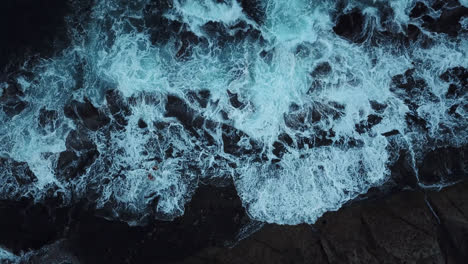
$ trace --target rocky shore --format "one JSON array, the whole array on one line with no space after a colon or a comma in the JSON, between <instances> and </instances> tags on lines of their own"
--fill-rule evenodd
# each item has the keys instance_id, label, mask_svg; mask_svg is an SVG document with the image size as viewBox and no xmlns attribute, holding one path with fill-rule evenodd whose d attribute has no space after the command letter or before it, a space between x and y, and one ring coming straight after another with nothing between
<instances>
[{"instance_id":1,"label":"rocky shore","mask_svg":"<svg viewBox=\"0 0 468 264\"><path fill-rule=\"evenodd\" d=\"M258 223L248 218L235 191L232 186L220 187L204 185L198 189L190 203L186 205L186 214L172 222L153 221L144 226L129 226L125 223L107 220L99 216L100 213L83 204L68 208L54 208L50 206L24 203L0 202L1 221L0 226L0 245L18 256L23 255L21 263L91 263L145 263L149 260L153 263L353 263L464 263L468 256L468 182L462 181L440 190L423 190L409 189L387 193L374 191L362 200L353 202L334 212L327 212L315 224L290 226Z\"/></svg>"}]
</instances>

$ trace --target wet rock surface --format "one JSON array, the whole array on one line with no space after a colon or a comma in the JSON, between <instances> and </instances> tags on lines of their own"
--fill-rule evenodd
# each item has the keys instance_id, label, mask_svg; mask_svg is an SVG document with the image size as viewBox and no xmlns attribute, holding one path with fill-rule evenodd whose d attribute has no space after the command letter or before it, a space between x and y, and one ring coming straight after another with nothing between
<instances>
[{"instance_id":1,"label":"wet rock surface","mask_svg":"<svg viewBox=\"0 0 468 264\"><path fill-rule=\"evenodd\" d=\"M75 260L79 263L145 263L150 259L158 262L185 258L204 248L214 246L227 246L233 243L241 229L251 221L247 216L234 188L232 183L221 187L214 187L210 185L202 185L197 189L190 202L186 205L184 216L171 221L152 220L145 226L130 226L126 223L107 220L98 216L100 212L94 210L87 201L72 207L55 208L53 202L48 202L36 204L29 200L24 200L17 202L0 200L0 212L2 216L0 223L0 244L17 254L31 250L43 249L32 255L25 263L43 263L45 259L57 261L52 254L57 251L69 261ZM71 253L72 259L66 254Z\"/></svg>"},{"instance_id":2,"label":"wet rock surface","mask_svg":"<svg viewBox=\"0 0 468 264\"><path fill-rule=\"evenodd\" d=\"M467 181L439 191L404 191L381 197L358 202L342 208L336 212L328 212L313 225L284 226L267 224L250 236L236 243L232 243L242 226L246 224L246 216L234 194L222 188L202 187L188 206L185 216L173 222L158 221L143 227L130 227L124 223L109 221L94 215L83 207L60 209L50 213L45 205L27 207L25 203L11 203L1 202L0 210L12 217L2 220L2 244L17 253L22 250L43 248L29 255L25 263L42 263L47 260L54 264L66 259L70 263L101 263L106 260L115 263L145 263L149 260L159 263L386 263L464 263L468 251L468 206Z\"/></svg>"},{"instance_id":3,"label":"wet rock surface","mask_svg":"<svg viewBox=\"0 0 468 264\"><path fill-rule=\"evenodd\" d=\"M359 202L343 208L336 212L328 212L313 225L282 226L276 225L266 225L259 231L229 249L214 247L208 248L191 257L177 263L320 263L464 263L468 251L467 194L468 183L462 183L440 191L405 191L385 197Z\"/></svg>"},{"instance_id":4,"label":"wet rock surface","mask_svg":"<svg viewBox=\"0 0 468 264\"><path fill-rule=\"evenodd\" d=\"M72 263L101 263L107 261L114 263L146 263L149 259L161 263L463 263L468 251L468 182L460 182L441 190L421 189L407 152L401 152L399 160L393 165L391 180L379 189L374 189L335 212L327 212L312 225L285 226L266 224L257 231L246 229L256 223L249 219L232 183L200 185L185 208L185 214L173 221L156 220L150 215L145 226L130 226L126 223L102 218L103 212L94 209L92 201L83 201L71 207L57 207L58 202L50 199L39 204L27 199L16 201L0 200L0 212L2 216L0 227L0 245L16 254L31 251L23 259L23 263L42 263L46 260L52 263L65 259ZM466 179L466 148L440 148L428 153L419 166L419 180L432 180L444 183ZM78 142L71 141L67 144L70 149L80 150L88 147L85 137ZM291 139L281 137L286 145ZM158 197L154 197L153 202L157 206ZM238 242L239 237L247 237Z\"/></svg>"},{"instance_id":5,"label":"wet rock surface","mask_svg":"<svg viewBox=\"0 0 468 264\"><path fill-rule=\"evenodd\" d=\"M49 56L55 52L54 47L63 47L69 41L67 35L64 17L71 12L68 1L56 0L45 1L41 0L20 0L16 1L9 1L2 3L2 7L0 11L0 32L2 36L2 41L0 45L0 70L4 70L8 63L11 66L18 66L27 55L34 55L39 53L43 56ZM36 11L41 9L41 13Z\"/></svg>"}]
</instances>

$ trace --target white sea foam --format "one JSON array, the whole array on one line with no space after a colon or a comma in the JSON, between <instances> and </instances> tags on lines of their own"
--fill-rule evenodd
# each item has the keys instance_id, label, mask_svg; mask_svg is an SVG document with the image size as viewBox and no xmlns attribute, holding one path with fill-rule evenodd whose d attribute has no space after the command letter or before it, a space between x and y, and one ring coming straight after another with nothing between
<instances>
[{"instance_id":1,"label":"white sea foam","mask_svg":"<svg viewBox=\"0 0 468 264\"><path fill-rule=\"evenodd\" d=\"M433 36L436 45L424 50L417 43L403 51L394 50L389 45L373 46L353 44L332 32L334 1L313 2L302 0L291 1L275 0L264 1L266 16L264 24L258 25L245 15L238 1L178 0L163 14L166 18L184 23L199 37L208 39L208 45L192 43L190 57L182 59L175 56L180 46L175 35L165 44L154 44L147 30L139 30L131 24L130 19L142 19L146 0L127 4L122 1L103 0L94 5L92 19L86 26L86 38L76 36L72 46L55 58L42 61L33 67L34 77L17 79L30 106L13 118L1 116L4 125L0 127L1 154L28 164L39 180L24 190L39 197L53 183L70 195L84 195L92 184L100 186L98 205L103 207L110 201L114 202L116 217L127 211L144 215L153 197L159 197L156 211L170 218L183 214L184 206L202 177L233 177L238 193L251 217L261 221L284 224L312 223L326 211L338 209L342 204L386 180L392 155L388 139L380 134L397 129L402 135L402 144L415 147L414 153L424 153L426 137L431 137L445 144L460 145L467 143L466 119L449 117L447 106L463 99L447 99L443 96L449 86L437 77L449 68L457 66L468 67L466 37L454 40ZM59 153L65 150L65 139L75 125L60 112L70 97L81 101L85 95L96 106L105 107L104 93L110 89L117 89L128 102L134 100L126 129L91 132L100 155L84 175L70 182L56 179L54 171ZM407 127L405 116L410 110L403 100L389 90L392 77L416 66L415 76L425 80L427 89L439 99L431 100L426 94L417 98L418 114L428 122L428 136ZM170 93L184 99L195 112L219 125L208 133L214 138L215 146L204 143L173 118L164 116L166 97ZM226 122L257 142L269 161L260 162L253 156L245 155L238 157L223 152L220 124ZM242 21L260 31L264 39L247 38L225 45L217 45L217 39L204 31L203 26L209 21L221 23L228 28ZM319 122L304 124L306 129L297 129L286 123L285 116L292 111L307 113L316 108L323 114ZM44 107L59 111L60 126L50 133L39 133L38 112ZM408 14L415 1L390 1L389 5L395 12L395 22L403 29L409 21ZM273 144L283 132L289 134L293 141L279 161L274 164ZM313 138L319 131L333 132L335 136L327 136L332 144L299 147L299 138ZM346 9L366 6L365 14L377 18L379 9L387 1L351 1ZM206 109L190 101L189 91L210 90L211 98ZM383 120L364 133L356 132L355 125L366 121L369 114L379 115ZM324 62L330 64L330 72L313 77L310 73ZM231 105L227 90L236 94L244 106L236 108ZM370 106L371 100L388 106L379 114ZM140 118L149 126L144 129L137 127ZM452 131L448 134L440 130L441 123ZM82 80L77 79L80 64L83 68ZM239 142L249 148L249 139L245 138ZM225 111L231 121L226 121L220 116ZM170 124L163 128L156 127L158 122ZM460 106L459 115L466 116L465 110ZM169 147L175 153L171 156L165 153ZM329 109L340 113L334 118ZM227 166L227 161L235 163L234 167Z\"/></svg>"}]
</instances>

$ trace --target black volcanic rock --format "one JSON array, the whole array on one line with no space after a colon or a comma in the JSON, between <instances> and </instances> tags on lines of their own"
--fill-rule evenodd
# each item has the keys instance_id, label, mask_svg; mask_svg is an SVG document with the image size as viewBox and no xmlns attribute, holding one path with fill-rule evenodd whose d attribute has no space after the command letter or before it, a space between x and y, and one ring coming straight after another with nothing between
<instances>
[{"instance_id":1,"label":"black volcanic rock","mask_svg":"<svg viewBox=\"0 0 468 264\"><path fill-rule=\"evenodd\" d=\"M87 168L91 166L99 156L100 154L94 142L90 139L88 134L81 130L72 130L68 135L66 139L66 144L67 150L60 153L57 163L55 171L57 178L62 179L72 179L85 173Z\"/></svg>"},{"instance_id":2,"label":"black volcanic rock","mask_svg":"<svg viewBox=\"0 0 468 264\"><path fill-rule=\"evenodd\" d=\"M245 104L240 101L239 102L238 94L236 93L230 92L228 89L227 92L229 96L229 100L231 104L234 108L241 108L245 107Z\"/></svg>"},{"instance_id":3,"label":"black volcanic rock","mask_svg":"<svg viewBox=\"0 0 468 264\"><path fill-rule=\"evenodd\" d=\"M433 150L426 154L421 164L418 169L419 175L419 179L421 183L428 184L448 183L457 181L467 176L468 174L468 147L456 148L448 147L450 148L441 148Z\"/></svg>"},{"instance_id":4,"label":"black volcanic rock","mask_svg":"<svg viewBox=\"0 0 468 264\"><path fill-rule=\"evenodd\" d=\"M230 248L214 247L208 248L182 261L172 263L183 264L224 263L228 264L247 263L408 263L463 263L467 256L468 234L467 216L468 212L468 183L462 183L438 192L433 190L426 193L415 191L406 191L381 198L358 202L334 212L325 213L314 225L281 226L277 225L265 225L261 230Z\"/></svg>"},{"instance_id":5,"label":"black volcanic rock","mask_svg":"<svg viewBox=\"0 0 468 264\"><path fill-rule=\"evenodd\" d=\"M433 5L433 9L440 11L440 16L437 17L426 15L421 18L425 22L421 25L427 30L438 33L444 33L451 37L457 37L462 30L461 24L458 22L464 17L468 17L468 8L460 5L457 1L438 1L440 2L439 6L437 3Z\"/></svg>"},{"instance_id":6,"label":"black volcanic rock","mask_svg":"<svg viewBox=\"0 0 468 264\"><path fill-rule=\"evenodd\" d=\"M106 91L105 99L106 97L106 100L107 106L113 118L117 123L120 127L125 127L128 123L127 117L131 114L131 110L126 102L123 98L123 96L119 90L114 89Z\"/></svg>"},{"instance_id":7,"label":"black volcanic rock","mask_svg":"<svg viewBox=\"0 0 468 264\"><path fill-rule=\"evenodd\" d=\"M464 182L440 191L418 190L384 194L348 204L336 212L327 212L313 225L282 226L269 224L243 240L233 243L249 220L232 184L222 187L201 184L185 208L185 214L171 222L154 220L145 226L129 226L125 223L107 220L96 216L96 212L84 204L70 208L54 209L50 205L32 204L28 202L10 202L0 201L0 212L11 217L1 219L0 231L7 235L0 236L0 244L16 253L29 248L36 249L58 239L63 239L29 256L24 263L40 263L44 259L65 258L82 263L146 263L150 260L159 263L312 263L460 263L467 257L468 233L467 217L468 213L468 183ZM402 154L396 166L401 177L414 177L406 155ZM448 157L447 149L438 149L439 159ZM419 167L420 171L426 169L431 170L433 161L429 160L427 168ZM432 154L428 154L426 159L431 159Z\"/></svg>"},{"instance_id":8,"label":"black volcanic rock","mask_svg":"<svg viewBox=\"0 0 468 264\"><path fill-rule=\"evenodd\" d=\"M1 92L0 97L0 106L3 111L8 117L12 117L19 114L28 106L28 102L23 99L24 95L23 91L21 90L20 85L15 82L8 84L8 87L4 88Z\"/></svg>"},{"instance_id":9,"label":"black volcanic rock","mask_svg":"<svg viewBox=\"0 0 468 264\"><path fill-rule=\"evenodd\" d=\"M21 250L36 249L56 239L64 239L65 243L59 243L67 251L82 263L146 263L150 260L155 263L161 263L171 260L180 260L193 254L206 247L219 246L226 246L232 244L238 235L242 227L251 221L247 216L232 183L222 187L216 187L201 184L194 194L191 201L185 206L185 215L172 221L151 220L147 226L130 226L124 222L110 221L95 215L95 211L83 203L73 207L55 210L45 205L31 205L26 202L0 202L0 212L11 217L1 219L1 227L0 245L5 246L17 253ZM47 252L32 256L36 261L46 256L55 250L49 247Z\"/></svg>"},{"instance_id":10,"label":"black volcanic rock","mask_svg":"<svg viewBox=\"0 0 468 264\"><path fill-rule=\"evenodd\" d=\"M67 210L56 209L43 204L35 204L30 200L24 199L20 201L10 201L0 200L0 233L0 245L9 249L15 254L32 249L38 249L45 245L54 241L62 235L67 221Z\"/></svg>"},{"instance_id":11,"label":"black volcanic rock","mask_svg":"<svg viewBox=\"0 0 468 264\"><path fill-rule=\"evenodd\" d=\"M314 68L314 69L311 74L312 77L322 77L327 75L333 70L328 62L324 62L319 64Z\"/></svg>"},{"instance_id":12,"label":"black volcanic rock","mask_svg":"<svg viewBox=\"0 0 468 264\"><path fill-rule=\"evenodd\" d=\"M353 9L350 13L343 14L338 17L336 24L333 28L334 32L338 35L352 42L359 43L363 42L365 39L365 34L364 30L365 22L365 18L361 11L357 9Z\"/></svg>"},{"instance_id":13,"label":"black volcanic rock","mask_svg":"<svg viewBox=\"0 0 468 264\"><path fill-rule=\"evenodd\" d=\"M450 85L446 95L447 98L458 98L465 95L468 91L468 71L465 67L457 66L449 69L439 76L443 81L450 83Z\"/></svg>"},{"instance_id":14,"label":"black volcanic rock","mask_svg":"<svg viewBox=\"0 0 468 264\"><path fill-rule=\"evenodd\" d=\"M2 171L0 175L9 176L14 178L18 185L23 185L32 183L38 180L37 178L31 170L26 162L19 162L14 160L10 158L6 158L0 157L0 167ZM5 184L7 183L12 179L3 179L2 183Z\"/></svg>"},{"instance_id":15,"label":"black volcanic rock","mask_svg":"<svg viewBox=\"0 0 468 264\"><path fill-rule=\"evenodd\" d=\"M93 149L94 150L83 152L65 151L61 152L58 159L56 168L56 172L57 178L61 179L65 178L66 179L73 179L85 173L87 168L91 166L97 158L99 156L99 152L97 150Z\"/></svg>"},{"instance_id":16,"label":"black volcanic rock","mask_svg":"<svg viewBox=\"0 0 468 264\"><path fill-rule=\"evenodd\" d=\"M83 125L90 130L95 131L107 125L110 121L110 119L90 102L88 99L85 99L83 103L75 100L73 100L68 104L64 108L64 112L65 116L73 120L78 123Z\"/></svg>"},{"instance_id":17,"label":"black volcanic rock","mask_svg":"<svg viewBox=\"0 0 468 264\"><path fill-rule=\"evenodd\" d=\"M428 13L429 10L427 6L422 2L417 2L411 11L409 16L412 18L416 18L420 17L425 14Z\"/></svg>"},{"instance_id":18,"label":"black volcanic rock","mask_svg":"<svg viewBox=\"0 0 468 264\"><path fill-rule=\"evenodd\" d=\"M260 0L241 0L239 1L242 7L245 14L254 21L259 24L262 24L266 18L266 13L263 6L262 5L262 1Z\"/></svg>"},{"instance_id":19,"label":"black volcanic rock","mask_svg":"<svg viewBox=\"0 0 468 264\"><path fill-rule=\"evenodd\" d=\"M0 10L0 33L2 37L2 41L0 44L0 70L3 70L7 63L11 63L15 62L20 64L27 55L33 55L37 53L44 57L49 56L54 52L54 46L59 46L63 47L68 41L64 16L70 13L70 9L68 1L58 0L16 0L14 1L3 1Z\"/></svg>"}]
</instances>

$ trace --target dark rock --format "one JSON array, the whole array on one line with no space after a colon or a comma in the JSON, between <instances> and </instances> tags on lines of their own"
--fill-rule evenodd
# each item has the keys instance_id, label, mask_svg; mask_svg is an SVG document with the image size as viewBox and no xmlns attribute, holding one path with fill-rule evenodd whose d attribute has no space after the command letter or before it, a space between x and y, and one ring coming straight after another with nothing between
<instances>
[{"instance_id":1,"label":"dark rock","mask_svg":"<svg viewBox=\"0 0 468 264\"><path fill-rule=\"evenodd\" d=\"M439 76L444 81L450 83L449 88L446 94L446 98L458 98L465 95L468 90L468 70L463 67L459 66L455 67L449 69Z\"/></svg>"},{"instance_id":2,"label":"dark rock","mask_svg":"<svg viewBox=\"0 0 468 264\"><path fill-rule=\"evenodd\" d=\"M441 15L437 18L431 17L426 15L422 18L424 22L422 25L425 28L430 31L438 33L444 33L452 37L458 36L461 31L461 24L459 23L462 17L468 17L468 8L458 5L451 7L447 5L441 6L433 6L434 9L440 9Z\"/></svg>"},{"instance_id":3,"label":"dark rock","mask_svg":"<svg viewBox=\"0 0 468 264\"><path fill-rule=\"evenodd\" d=\"M95 131L107 125L110 121L108 117L98 109L87 99L85 99L84 102L75 101L75 100L72 101L64 107L64 112L65 116L69 118L75 120L73 121L83 124L87 128L93 131Z\"/></svg>"},{"instance_id":4,"label":"dark rock","mask_svg":"<svg viewBox=\"0 0 468 264\"><path fill-rule=\"evenodd\" d=\"M287 150L286 148L281 142L275 141L273 144L273 150L272 152L276 157L281 158Z\"/></svg>"},{"instance_id":5,"label":"dark rock","mask_svg":"<svg viewBox=\"0 0 468 264\"><path fill-rule=\"evenodd\" d=\"M97 150L92 150L94 151L85 152L77 154L76 152L72 151L65 151L60 153L59 158L57 162L56 173L57 177L61 179L73 179L85 173L87 168L92 165L92 164L100 154Z\"/></svg>"},{"instance_id":6,"label":"dark rock","mask_svg":"<svg viewBox=\"0 0 468 264\"><path fill-rule=\"evenodd\" d=\"M204 144L208 146L212 146L216 144L216 142L209 132L206 130L213 130L218 124L210 120L207 120L193 109L184 101L177 97L172 95L168 95L166 105L166 110L165 117L175 117L192 135L200 140Z\"/></svg>"},{"instance_id":7,"label":"dark rock","mask_svg":"<svg viewBox=\"0 0 468 264\"><path fill-rule=\"evenodd\" d=\"M365 18L361 11L357 9L353 9L350 13L343 14L338 17L336 24L333 28L334 32L338 35L352 42L359 43L363 42L365 39L365 34L364 30L365 22Z\"/></svg>"},{"instance_id":8,"label":"dark rock","mask_svg":"<svg viewBox=\"0 0 468 264\"><path fill-rule=\"evenodd\" d=\"M393 130L389 131L381 134L386 137L387 137L395 135L398 135L400 132L397 130Z\"/></svg>"},{"instance_id":9,"label":"dark rock","mask_svg":"<svg viewBox=\"0 0 468 264\"><path fill-rule=\"evenodd\" d=\"M457 110L460 105L459 104L456 104L452 105L449 109L448 113L456 118L461 118L461 116L458 112L457 114Z\"/></svg>"},{"instance_id":10,"label":"dark rock","mask_svg":"<svg viewBox=\"0 0 468 264\"><path fill-rule=\"evenodd\" d=\"M464 183L439 192L429 192L427 199L438 218L440 222L438 232L440 244L448 263L463 263L468 257L468 229L467 220L468 210L467 206L468 202L468 198L466 194L466 183Z\"/></svg>"},{"instance_id":11,"label":"dark rock","mask_svg":"<svg viewBox=\"0 0 468 264\"><path fill-rule=\"evenodd\" d=\"M333 70L328 62L324 62L319 64L314 68L314 69L311 74L311 76L315 78L318 77L322 77L327 75Z\"/></svg>"},{"instance_id":12,"label":"dark rock","mask_svg":"<svg viewBox=\"0 0 468 264\"><path fill-rule=\"evenodd\" d=\"M148 126L146 122L141 119L139 119L138 122L138 127L142 129L147 128Z\"/></svg>"},{"instance_id":13,"label":"dark rock","mask_svg":"<svg viewBox=\"0 0 468 264\"><path fill-rule=\"evenodd\" d=\"M124 127L128 124L128 120L127 118L130 114L131 116L131 111L128 105L123 98L122 94L117 90L107 90L105 96L108 108L113 117L119 125Z\"/></svg>"},{"instance_id":14,"label":"dark rock","mask_svg":"<svg viewBox=\"0 0 468 264\"><path fill-rule=\"evenodd\" d=\"M406 30L406 34L404 37L404 43L407 48L410 44L418 41L420 44L422 48L428 48L433 44L433 40L427 35L421 31L421 29L417 26L413 24L409 24Z\"/></svg>"},{"instance_id":15,"label":"dark rock","mask_svg":"<svg viewBox=\"0 0 468 264\"><path fill-rule=\"evenodd\" d=\"M383 113L384 111L387 107L387 105L382 103L380 103L376 101L370 100L372 101L369 101L370 104L372 109L374 110L378 113Z\"/></svg>"},{"instance_id":16,"label":"dark rock","mask_svg":"<svg viewBox=\"0 0 468 264\"><path fill-rule=\"evenodd\" d=\"M173 7L173 0L161 0L159 1L150 1L144 9L144 21L146 26L145 29L149 31L150 37L153 44L164 44L172 38L183 29L183 24L176 20L170 20L163 15Z\"/></svg>"},{"instance_id":17,"label":"dark rock","mask_svg":"<svg viewBox=\"0 0 468 264\"><path fill-rule=\"evenodd\" d=\"M60 237L63 233L67 220L66 210L51 208L43 204L35 204L31 201L26 200L16 201L10 201L0 200L0 226L0 245L4 246L11 250L15 254L32 249L38 249L47 244L52 242Z\"/></svg>"},{"instance_id":18,"label":"dark rock","mask_svg":"<svg viewBox=\"0 0 468 264\"><path fill-rule=\"evenodd\" d=\"M199 44L202 40L196 35L193 32L189 31L184 31L178 35L179 41L179 48L176 54L176 57L183 60L189 58L192 54L192 50L195 45Z\"/></svg>"},{"instance_id":19,"label":"dark rock","mask_svg":"<svg viewBox=\"0 0 468 264\"><path fill-rule=\"evenodd\" d=\"M278 138L281 142L285 143L289 146L292 147L293 145L293 140L287 133L283 133L279 135Z\"/></svg>"},{"instance_id":20,"label":"dark rock","mask_svg":"<svg viewBox=\"0 0 468 264\"><path fill-rule=\"evenodd\" d=\"M427 131L428 128L427 121L419 116L417 113L407 113L405 116L405 120L407 124L408 128L414 131L422 130L423 131Z\"/></svg>"},{"instance_id":21,"label":"dark rock","mask_svg":"<svg viewBox=\"0 0 468 264\"><path fill-rule=\"evenodd\" d=\"M97 147L94 143L89 137L89 135L85 132L81 130L73 130L71 131L70 131L66 139L66 145L67 149L77 151L88 151L95 150L98 148Z\"/></svg>"},{"instance_id":22,"label":"dark rock","mask_svg":"<svg viewBox=\"0 0 468 264\"><path fill-rule=\"evenodd\" d=\"M292 112L286 113L284 115L284 121L286 126L292 129L294 129L300 131L304 131L307 127L306 121L307 117L307 112L305 111L296 111Z\"/></svg>"},{"instance_id":23,"label":"dark rock","mask_svg":"<svg viewBox=\"0 0 468 264\"><path fill-rule=\"evenodd\" d=\"M188 95L191 100L191 102L197 102L200 107L202 108L206 108L208 104L211 94L209 90L201 90L197 92L192 92L191 90L188 94Z\"/></svg>"},{"instance_id":24,"label":"dark rock","mask_svg":"<svg viewBox=\"0 0 468 264\"><path fill-rule=\"evenodd\" d=\"M66 139L66 144L67 150L60 153L57 164L55 172L58 178L63 179L73 179L85 173L87 169L93 164L100 154L97 147L94 143L89 137L86 132L79 130L72 130L68 135Z\"/></svg>"},{"instance_id":25,"label":"dark rock","mask_svg":"<svg viewBox=\"0 0 468 264\"><path fill-rule=\"evenodd\" d=\"M125 223L109 220L96 216L94 210L85 205L81 205L67 211L70 218L68 222L58 221L54 222L47 213L36 215L23 214L17 218L21 221L16 223L11 220L9 233L11 236L0 238L0 242L6 242L10 244L18 235L18 228L23 219L29 219L28 228L33 228L45 232L46 230L40 228L41 220L45 222L44 227L50 226L50 222L54 223L51 238L57 236L55 230L63 230L64 226L68 231L63 237L67 243L66 249L82 263L103 263L107 262L116 263L145 263L149 260L159 263L165 263L169 261L180 260L195 253L204 248L215 246L226 246L233 243L242 227L250 222L232 184L222 187L215 187L208 185L200 185L193 195L192 199L185 207L185 215L172 221L151 220L150 224L143 226L130 226ZM10 206L8 214L14 216L19 207ZM25 248L24 242L16 248ZM2 225L0 229L6 226Z\"/></svg>"},{"instance_id":26,"label":"dark rock","mask_svg":"<svg viewBox=\"0 0 468 264\"><path fill-rule=\"evenodd\" d=\"M233 93L228 90L227 91L227 92L229 96L229 100L232 106L236 108L242 108L246 105L241 102L240 102L238 98L238 94L237 93Z\"/></svg>"},{"instance_id":27,"label":"dark rock","mask_svg":"<svg viewBox=\"0 0 468 264\"><path fill-rule=\"evenodd\" d=\"M241 131L227 124L223 124L221 128L222 132L223 148L225 153L230 154L236 156L250 155L252 154L259 153L261 149L258 143L251 139L250 139L248 135ZM241 140L248 140L250 146L240 145L239 144Z\"/></svg>"},{"instance_id":28,"label":"dark rock","mask_svg":"<svg viewBox=\"0 0 468 264\"><path fill-rule=\"evenodd\" d=\"M26 162L18 162L12 159L0 157L0 168L2 168L2 171L0 175L2 174L6 176L12 176L16 181L19 185L24 185L32 183L37 181L37 178L31 170ZM2 184L6 184L8 181L8 179L1 179L3 180Z\"/></svg>"},{"instance_id":29,"label":"dark rock","mask_svg":"<svg viewBox=\"0 0 468 264\"><path fill-rule=\"evenodd\" d=\"M436 192L430 191L426 194L416 191L406 191L370 200L359 201L342 208L336 212L327 212L313 225L280 226L267 224L254 234L239 242L232 248L210 247L178 263L200 264L205 263L463 263L467 255L466 247L468 243L467 228L468 203L467 182ZM430 209L426 197L432 205ZM435 216L432 209L436 212Z\"/></svg>"},{"instance_id":30,"label":"dark rock","mask_svg":"<svg viewBox=\"0 0 468 264\"><path fill-rule=\"evenodd\" d=\"M168 95L166 105L165 107L166 111L165 116L170 117L174 117L187 129L192 131L202 128L204 121L204 119L200 116L181 99L177 97L172 95Z\"/></svg>"},{"instance_id":31,"label":"dark rock","mask_svg":"<svg viewBox=\"0 0 468 264\"><path fill-rule=\"evenodd\" d=\"M391 90L395 90L395 88L401 89L407 91L405 92L410 92L413 90L423 90L427 85L424 80L420 78L414 77L415 69L409 69L403 74L399 74L392 77L392 83Z\"/></svg>"},{"instance_id":32,"label":"dark rock","mask_svg":"<svg viewBox=\"0 0 468 264\"><path fill-rule=\"evenodd\" d=\"M434 1L433 2L431 8L437 11L438 11L444 8L452 8L460 6L459 0L436 0Z\"/></svg>"},{"instance_id":33,"label":"dark rock","mask_svg":"<svg viewBox=\"0 0 468 264\"><path fill-rule=\"evenodd\" d=\"M39 118L38 116L40 128L41 127L46 131L55 131L58 127L60 124L58 113L57 111L53 110L48 110L45 108L41 108L39 112Z\"/></svg>"},{"instance_id":34,"label":"dark rock","mask_svg":"<svg viewBox=\"0 0 468 264\"><path fill-rule=\"evenodd\" d=\"M11 83L7 88L3 89L0 98L0 105L4 113L10 118L19 114L28 106L28 102L23 100L24 94L20 87L20 85L16 83Z\"/></svg>"},{"instance_id":35,"label":"dark rock","mask_svg":"<svg viewBox=\"0 0 468 264\"><path fill-rule=\"evenodd\" d=\"M403 74L399 74L392 77L392 81L390 87L390 91L397 95L409 108L412 116L417 117L416 111L419 106L417 102L427 100L434 102L438 101L440 99L432 93L424 79L418 77L415 72L415 69L409 69Z\"/></svg>"},{"instance_id":36,"label":"dark rock","mask_svg":"<svg viewBox=\"0 0 468 264\"><path fill-rule=\"evenodd\" d=\"M240 3L242 7L245 14L254 21L259 24L262 24L266 18L266 13L263 6L262 5L262 1L260 0L240 0Z\"/></svg>"},{"instance_id":37,"label":"dark rock","mask_svg":"<svg viewBox=\"0 0 468 264\"><path fill-rule=\"evenodd\" d=\"M391 173L391 178L394 183L401 188L408 187L416 188L418 180L416 174L415 170L412 165L411 161L412 159L410 153L404 149L399 152L398 160L390 167Z\"/></svg>"},{"instance_id":38,"label":"dark rock","mask_svg":"<svg viewBox=\"0 0 468 264\"><path fill-rule=\"evenodd\" d=\"M362 121L358 124L355 125L355 128L358 133L363 134L361 133L365 133L368 131L374 126L378 124L382 121L383 118L377 115L372 114L368 116L366 121Z\"/></svg>"},{"instance_id":39,"label":"dark rock","mask_svg":"<svg viewBox=\"0 0 468 264\"><path fill-rule=\"evenodd\" d=\"M56 0L16 0L2 3L2 7L0 10L0 32L2 36L2 41L0 45L0 71L4 69L7 64L15 64L15 67L19 67L23 61L30 55L39 53L41 57L47 57L53 55L57 50L57 46L64 48L68 40L65 20L65 16L71 12L68 1Z\"/></svg>"},{"instance_id":40,"label":"dark rock","mask_svg":"<svg viewBox=\"0 0 468 264\"><path fill-rule=\"evenodd\" d=\"M412 18L416 18L420 17L425 14L427 14L429 10L427 6L422 2L417 2L413 8L410 13L410 17Z\"/></svg>"},{"instance_id":41,"label":"dark rock","mask_svg":"<svg viewBox=\"0 0 468 264\"><path fill-rule=\"evenodd\" d=\"M424 184L437 184L442 183L444 184L457 181L467 176L468 174L468 147L464 147L462 148L441 148L433 150L426 154L422 162L418 168L420 182Z\"/></svg>"},{"instance_id":42,"label":"dark rock","mask_svg":"<svg viewBox=\"0 0 468 264\"><path fill-rule=\"evenodd\" d=\"M461 90L460 86L454 84L450 84L446 94L447 99L448 98L459 98L463 93L462 88Z\"/></svg>"}]
</instances>

